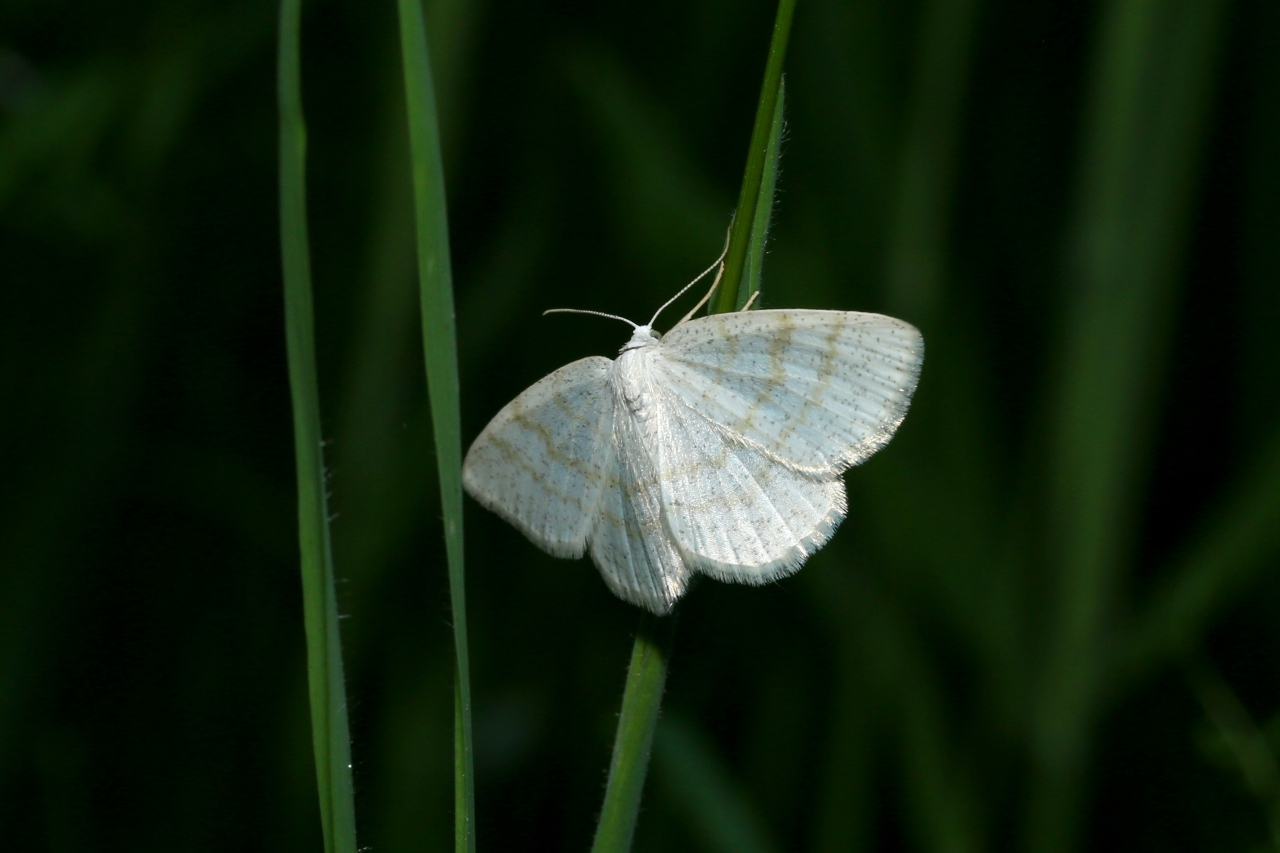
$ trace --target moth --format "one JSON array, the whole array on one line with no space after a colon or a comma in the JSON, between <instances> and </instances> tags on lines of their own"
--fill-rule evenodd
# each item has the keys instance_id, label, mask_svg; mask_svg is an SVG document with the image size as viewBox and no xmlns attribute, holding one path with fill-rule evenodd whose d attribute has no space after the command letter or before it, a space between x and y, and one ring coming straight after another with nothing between
<instances>
[{"instance_id":1,"label":"moth","mask_svg":"<svg viewBox=\"0 0 1280 853\"><path fill-rule=\"evenodd\" d=\"M614 360L595 355L563 366L522 392L492 419L470 447L462 470L465 490L554 557L578 558L588 551L610 589L623 599L659 615L669 613L696 572L724 581L763 584L793 573L829 540L847 512L843 473L887 444L906 414L924 360L921 334L907 322L872 313L784 309L747 311L684 319L663 336L648 325L631 324L635 330Z\"/></svg>"}]
</instances>

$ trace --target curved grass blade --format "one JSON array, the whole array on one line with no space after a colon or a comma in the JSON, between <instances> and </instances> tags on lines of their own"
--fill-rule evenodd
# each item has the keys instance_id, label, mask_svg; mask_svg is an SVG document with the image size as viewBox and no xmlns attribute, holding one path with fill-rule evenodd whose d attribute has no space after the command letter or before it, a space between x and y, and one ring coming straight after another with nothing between
<instances>
[{"instance_id":1,"label":"curved grass blade","mask_svg":"<svg viewBox=\"0 0 1280 853\"><path fill-rule=\"evenodd\" d=\"M1203 637L1209 619L1254 579L1265 572L1280 551L1280 429L1276 429L1224 497L1220 507L1205 518L1200 531L1190 538L1183 556L1168 573L1168 578L1135 620L1117 666L1116 681L1130 682L1169 660L1185 656L1193 650L1198 637Z\"/></svg>"},{"instance_id":2,"label":"curved grass blade","mask_svg":"<svg viewBox=\"0 0 1280 853\"><path fill-rule=\"evenodd\" d=\"M605 797L592 849L593 853L626 853L631 847L663 692L674 629L674 617L658 618L644 612L641 617L629 667ZM795 0L780 0L737 213L731 230L724 281L709 313L720 313L741 308L750 297L752 282L757 288L777 171L782 124L782 68ZM756 259L754 276L746 274L752 248ZM729 265L736 263L731 278ZM740 282L736 289L727 283Z\"/></svg>"},{"instance_id":3,"label":"curved grass blade","mask_svg":"<svg viewBox=\"0 0 1280 853\"><path fill-rule=\"evenodd\" d=\"M460 400L454 306L441 147L425 24L420 0L399 0L399 25L404 69L415 204L423 347L439 473L455 647L455 849L461 853L474 851L474 785L469 668L463 554Z\"/></svg>"},{"instance_id":4,"label":"curved grass blade","mask_svg":"<svg viewBox=\"0 0 1280 853\"><path fill-rule=\"evenodd\" d=\"M1191 655L1185 666L1186 677L1202 708L1229 760L1234 764L1246 787L1258 802L1267 818L1273 849L1280 849L1280 762L1264 728L1258 724L1224 678L1213 669L1204 654Z\"/></svg>"},{"instance_id":5,"label":"curved grass blade","mask_svg":"<svg viewBox=\"0 0 1280 853\"><path fill-rule=\"evenodd\" d=\"M761 195L767 173L776 178L777 145L773 145L773 165L770 170L767 165L775 124L780 134L781 124L782 72L796 0L780 0L776 17L742 185L725 261L723 283L711 313L723 313L741 308L750 296L747 286L748 254L756 224L758 208L763 204L769 206L772 201L772 186L767 197Z\"/></svg>"},{"instance_id":6,"label":"curved grass blade","mask_svg":"<svg viewBox=\"0 0 1280 853\"><path fill-rule=\"evenodd\" d=\"M306 138L300 87L300 34L301 0L282 0L280 16L278 75L280 122L280 200L287 348L293 413L299 508L298 518L313 741L325 848L330 853L356 853L356 840L348 723L326 501L316 365L305 191Z\"/></svg>"}]
</instances>

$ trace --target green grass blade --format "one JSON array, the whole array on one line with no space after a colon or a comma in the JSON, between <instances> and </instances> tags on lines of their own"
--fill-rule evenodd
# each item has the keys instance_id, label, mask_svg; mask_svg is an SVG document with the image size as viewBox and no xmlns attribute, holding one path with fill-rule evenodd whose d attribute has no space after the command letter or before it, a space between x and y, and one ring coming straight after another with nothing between
<instances>
[{"instance_id":1,"label":"green grass blade","mask_svg":"<svg viewBox=\"0 0 1280 853\"><path fill-rule=\"evenodd\" d=\"M423 346L438 464L450 588L456 662L455 683L455 848L462 853L474 850L474 784L469 667L463 555L460 401L455 323L443 164L425 24L420 0L399 0L399 21L406 92L415 203Z\"/></svg>"},{"instance_id":2,"label":"green grass blade","mask_svg":"<svg viewBox=\"0 0 1280 853\"><path fill-rule=\"evenodd\" d=\"M1045 853L1073 849L1091 731L1104 685L1107 633L1124 567L1129 560L1143 466L1157 396L1156 370L1167 346L1193 192L1197 155L1203 138L1224 14L1222 0L1192 0L1188 2L1124 0L1102 7L1102 27L1084 139L1080 194L1072 238L1066 327L1055 408L1054 458L1049 489L1052 532L1060 576L1035 728L1036 782L1031 794L1028 849Z\"/></svg>"},{"instance_id":3,"label":"green grass blade","mask_svg":"<svg viewBox=\"0 0 1280 853\"><path fill-rule=\"evenodd\" d=\"M299 510L298 515L311 714L318 789L326 852L353 853L357 850L351 774L350 745L326 499L315 350L305 191L306 138L300 87L300 34L301 0L284 0L281 5L278 65L280 124L280 200L287 348L294 424Z\"/></svg>"},{"instance_id":4,"label":"green grass blade","mask_svg":"<svg viewBox=\"0 0 1280 853\"><path fill-rule=\"evenodd\" d=\"M610 767L605 797L591 853L625 853L631 849L653 741L659 715L675 623L675 616L657 617L645 612L641 616L632 652Z\"/></svg>"},{"instance_id":5,"label":"green grass blade","mask_svg":"<svg viewBox=\"0 0 1280 853\"><path fill-rule=\"evenodd\" d=\"M977 788L973 759L963 751L954 749L942 684L936 667L911 621L894 598L870 583L831 573L818 578L820 585L813 587L817 606L833 629L845 631L849 665L857 671L857 707L844 713L884 717L900 735L892 740L900 747L901 783L904 787L908 831L915 835L916 849L965 853L988 849L981 797L973 795ZM867 828L843 827L843 845L823 844L821 850L849 849L849 840L866 840ZM872 738L884 737L879 729L872 727ZM871 744L861 756L870 762ZM841 803L830 808L847 809L851 806ZM866 821L868 817L855 815L854 821Z\"/></svg>"},{"instance_id":6,"label":"green grass blade","mask_svg":"<svg viewBox=\"0 0 1280 853\"><path fill-rule=\"evenodd\" d=\"M767 172L776 176L777 145L774 146L774 163L771 170L766 167L775 123L780 131L782 78L784 62L796 0L780 0L773 30L759 103L757 109L739 201L731 231L721 288L710 313L720 313L739 309L750 295L743 296L752 232L756 226L757 210L762 203L769 205L772 201L772 189L766 197L761 195Z\"/></svg>"},{"instance_id":7,"label":"green grass blade","mask_svg":"<svg viewBox=\"0 0 1280 853\"><path fill-rule=\"evenodd\" d=\"M592 853L625 853L631 846L660 707L675 619L659 619L645 612L641 618L631 658L605 796ZM746 303L753 280L757 286L776 178L782 126L782 68L795 0L780 0L738 208L731 232L724 277L718 298L712 302L711 314L734 310ZM754 278L747 272L752 250L755 256Z\"/></svg>"},{"instance_id":8,"label":"green grass blade","mask_svg":"<svg viewBox=\"0 0 1280 853\"><path fill-rule=\"evenodd\" d=\"M771 218L779 164L781 139L784 125L785 79L780 78L778 92L772 116L752 226L748 244L746 273L742 278L736 299L736 308L741 309L753 295L761 290L763 263Z\"/></svg>"},{"instance_id":9,"label":"green grass blade","mask_svg":"<svg viewBox=\"0 0 1280 853\"><path fill-rule=\"evenodd\" d=\"M1169 574L1169 580L1152 598L1131 631L1117 681L1128 682L1162 662L1188 653L1203 634L1210 617L1244 588L1248 582L1267 569L1280 547L1280 430L1276 431L1251 465L1245 467L1239 481L1218 510L1205 520L1204 529L1193 539L1180 563Z\"/></svg>"},{"instance_id":10,"label":"green grass blade","mask_svg":"<svg viewBox=\"0 0 1280 853\"><path fill-rule=\"evenodd\" d=\"M1203 711L1229 761L1234 764L1249 792L1269 811L1274 811L1276 796L1280 789L1280 764L1265 729L1254 720L1253 716L1228 683L1212 666L1201 652L1190 656L1184 666L1185 676ZM1273 843L1280 850L1280 823L1273 819L1271 823Z\"/></svg>"},{"instance_id":11,"label":"green grass blade","mask_svg":"<svg viewBox=\"0 0 1280 853\"><path fill-rule=\"evenodd\" d=\"M922 12L912 96L897 183L897 191L886 264L887 301L890 307L920 324L931 320L943 295L947 266L947 238L960 137L971 64L972 45L979 0L930 0Z\"/></svg>"}]
</instances>

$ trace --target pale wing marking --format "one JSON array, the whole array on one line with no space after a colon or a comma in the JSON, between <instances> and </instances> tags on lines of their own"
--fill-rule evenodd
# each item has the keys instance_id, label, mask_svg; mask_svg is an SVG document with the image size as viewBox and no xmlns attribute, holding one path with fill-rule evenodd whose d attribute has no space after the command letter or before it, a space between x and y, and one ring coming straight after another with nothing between
<instances>
[{"instance_id":1,"label":"pale wing marking","mask_svg":"<svg viewBox=\"0 0 1280 853\"><path fill-rule=\"evenodd\" d=\"M607 476L590 539L591 555L608 586L620 597L660 615L669 612L686 588L690 573L664 525L657 475L648 456L640 446L635 424L631 419L617 418L614 424L613 438L617 448L612 467Z\"/></svg>"},{"instance_id":2,"label":"pale wing marking","mask_svg":"<svg viewBox=\"0 0 1280 853\"><path fill-rule=\"evenodd\" d=\"M539 546L555 556L578 557L583 554L611 457L612 401L606 381L611 360L595 356L566 365L524 391L496 415L472 445L463 467L463 485L478 501L514 525Z\"/></svg>"},{"instance_id":3,"label":"pale wing marking","mask_svg":"<svg viewBox=\"0 0 1280 853\"><path fill-rule=\"evenodd\" d=\"M837 477L816 477L798 472L741 441L668 393L669 398L662 408L664 440L660 450L663 509L672 535L688 566L721 579L752 583L764 583L798 570L806 558L827 541L845 515L844 483Z\"/></svg>"},{"instance_id":4,"label":"pale wing marking","mask_svg":"<svg viewBox=\"0 0 1280 853\"><path fill-rule=\"evenodd\" d=\"M880 315L846 312L798 311L762 311L704 317L678 326L664 338L660 366L662 382L695 411L801 471L831 475L858 463L885 444L904 416L919 374L924 348L918 332L908 324Z\"/></svg>"}]
</instances>

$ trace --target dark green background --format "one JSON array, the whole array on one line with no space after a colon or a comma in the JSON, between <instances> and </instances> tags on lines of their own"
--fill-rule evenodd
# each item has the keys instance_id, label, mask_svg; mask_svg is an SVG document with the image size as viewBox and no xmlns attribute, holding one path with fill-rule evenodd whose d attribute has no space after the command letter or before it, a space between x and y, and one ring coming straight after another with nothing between
<instances>
[{"instance_id":1,"label":"dark green background","mask_svg":"<svg viewBox=\"0 0 1280 853\"><path fill-rule=\"evenodd\" d=\"M834 541L795 578L761 589L698 583L682 605L663 720L637 850L1268 850L1280 841L1280 582L1280 5L1268 0L799 0L788 62L788 118L764 305L888 311L921 327L929 350L914 408L894 443L849 478L851 514ZM320 850L307 713L277 224L274 5L266 2L7 2L0 9L0 840L3 850ZM520 389L575 357L612 353L629 334L618 322L539 314L546 307L586 307L642 319L719 252L742 170L774 7L767 2L558 3L441 0L427 3L446 147L466 441ZM331 1L304 6L304 76L320 365L362 844L377 852L451 847L451 656L444 560L419 346L410 195L394 4ZM466 506L480 850L588 848L637 611L611 597L589 563L554 561L470 501Z\"/></svg>"}]
</instances>

